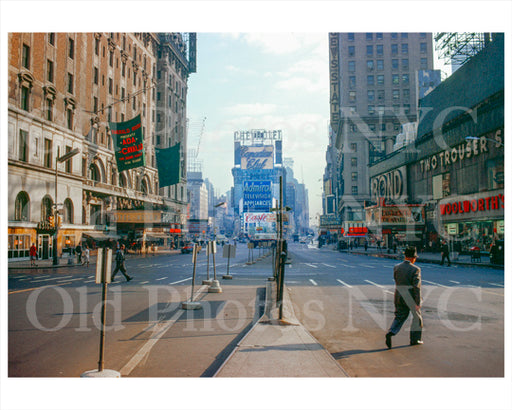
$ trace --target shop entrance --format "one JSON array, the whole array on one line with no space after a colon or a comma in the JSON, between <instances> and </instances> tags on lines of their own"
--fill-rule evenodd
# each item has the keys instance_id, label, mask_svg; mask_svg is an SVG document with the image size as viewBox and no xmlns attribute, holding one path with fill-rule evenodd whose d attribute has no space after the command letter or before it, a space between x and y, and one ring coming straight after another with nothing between
<instances>
[{"instance_id":1,"label":"shop entrance","mask_svg":"<svg viewBox=\"0 0 512 410\"><path fill-rule=\"evenodd\" d=\"M48 259L52 256L53 246L50 236L51 235L39 235L39 239L38 240L39 246L38 253L43 260Z\"/></svg>"}]
</instances>

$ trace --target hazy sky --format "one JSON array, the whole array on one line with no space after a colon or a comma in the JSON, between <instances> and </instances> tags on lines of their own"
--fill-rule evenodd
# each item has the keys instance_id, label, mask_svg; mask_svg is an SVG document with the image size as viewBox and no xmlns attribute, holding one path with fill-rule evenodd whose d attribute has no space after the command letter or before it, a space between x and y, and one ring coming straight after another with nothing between
<instances>
[{"instance_id":1,"label":"hazy sky","mask_svg":"<svg viewBox=\"0 0 512 410\"><path fill-rule=\"evenodd\" d=\"M203 116L206 117L204 132L201 139L198 158L203 161L203 175L210 179L219 193L225 193L233 184L231 169L234 165L233 134L236 130L265 129L279 129L283 131L283 157L294 158L294 176L302 183L302 177L309 191L311 217L321 210L322 177L325 165L325 154L328 138L329 98L328 33L203 33L197 35L197 73L190 75L187 108L190 121L188 148L197 148Z\"/></svg>"}]
</instances>

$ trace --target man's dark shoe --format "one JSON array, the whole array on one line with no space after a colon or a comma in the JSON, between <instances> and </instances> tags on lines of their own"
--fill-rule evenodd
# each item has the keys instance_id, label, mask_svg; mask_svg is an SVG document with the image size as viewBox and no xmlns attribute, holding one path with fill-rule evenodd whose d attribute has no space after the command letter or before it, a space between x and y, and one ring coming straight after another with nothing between
<instances>
[{"instance_id":1,"label":"man's dark shoe","mask_svg":"<svg viewBox=\"0 0 512 410\"><path fill-rule=\"evenodd\" d=\"M421 340L416 340L418 341L412 341L411 340L410 345L422 345L425 343Z\"/></svg>"},{"instance_id":2,"label":"man's dark shoe","mask_svg":"<svg viewBox=\"0 0 512 410\"><path fill-rule=\"evenodd\" d=\"M392 348L392 339L391 339L393 335L393 334L389 332L389 333L386 334L386 344L389 350L390 349Z\"/></svg>"},{"instance_id":3,"label":"man's dark shoe","mask_svg":"<svg viewBox=\"0 0 512 410\"><path fill-rule=\"evenodd\" d=\"M127 282L131 281L133 278L132 277L128 277L127 280Z\"/></svg>"}]
</instances>

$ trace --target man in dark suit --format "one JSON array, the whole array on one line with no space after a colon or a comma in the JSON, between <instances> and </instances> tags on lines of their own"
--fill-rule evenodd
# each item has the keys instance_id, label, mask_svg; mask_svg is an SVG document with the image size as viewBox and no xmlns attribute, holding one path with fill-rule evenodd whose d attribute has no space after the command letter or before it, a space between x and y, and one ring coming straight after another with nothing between
<instances>
[{"instance_id":1,"label":"man in dark suit","mask_svg":"<svg viewBox=\"0 0 512 410\"><path fill-rule=\"evenodd\" d=\"M421 271L419 267L414 264L417 257L416 247L407 247L404 253L405 260L394 267L394 278L396 286L394 298L395 310L395 317L386 336L386 344L389 349L393 348L391 338L399 332L402 326L411 312L413 319L410 331L410 345L420 345L424 343L421 339L422 333L423 322L420 309L421 303Z\"/></svg>"},{"instance_id":2,"label":"man in dark suit","mask_svg":"<svg viewBox=\"0 0 512 410\"><path fill-rule=\"evenodd\" d=\"M441 252L442 256L441 265L444 265L444 260L447 259L448 265L449 267L451 264L449 253L449 248L445 240L442 241Z\"/></svg>"}]
</instances>

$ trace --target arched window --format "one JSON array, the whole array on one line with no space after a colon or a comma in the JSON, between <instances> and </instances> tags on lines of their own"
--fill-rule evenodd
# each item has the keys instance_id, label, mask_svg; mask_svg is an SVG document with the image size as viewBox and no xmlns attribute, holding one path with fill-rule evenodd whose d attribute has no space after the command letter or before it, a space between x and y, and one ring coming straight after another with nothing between
<instances>
[{"instance_id":1,"label":"arched window","mask_svg":"<svg viewBox=\"0 0 512 410\"><path fill-rule=\"evenodd\" d=\"M17 196L15 202L15 221L29 221L30 217L30 209L29 198L27 193L21 190Z\"/></svg>"},{"instance_id":2,"label":"arched window","mask_svg":"<svg viewBox=\"0 0 512 410\"><path fill-rule=\"evenodd\" d=\"M97 165L93 163L90 166L90 170L91 180L99 182L101 182L101 174L99 169Z\"/></svg>"},{"instance_id":3,"label":"arched window","mask_svg":"<svg viewBox=\"0 0 512 410\"><path fill-rule=\"evenodd\" d=\"M64 202L64 207L63 212L64 210L63 221L65 223L72 224L74 219L73 210L73 204L71 200L72 199L67 198Z\"/></svg>"},{"instance_id":4,"label":"arched window","mask_svg":"<svg viewBox=\"0 0 512 410\"><path fill-rule=\"evenodd\" d=\"M141 184L141 192L146 195L150 193L148 185L147 180L146 178L143 178Z\"/></svg>"},{"instance_id":5,"label":"arched window","mask_svg":"<svg viewBox=\"0 0 512 410\"><path fill-rule=\"evenodd\" d=\"M41 221L48 221L49 217L49 216L53 215L53 201L50 196L46 196L42 199L41 206Z\"/></svg>"},{"instance_id":6,"label":"arched window","mask_svg":"<svg viewBox=\"0 0 512 410\"><path fill-rule=\"evenodd\" d=\"M125 188L129 187L128 186L128 182L127 177L125 172L124 172L119 175L119 186Z\"/></svg>"}]
</instances>

